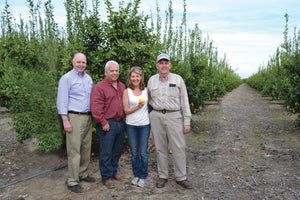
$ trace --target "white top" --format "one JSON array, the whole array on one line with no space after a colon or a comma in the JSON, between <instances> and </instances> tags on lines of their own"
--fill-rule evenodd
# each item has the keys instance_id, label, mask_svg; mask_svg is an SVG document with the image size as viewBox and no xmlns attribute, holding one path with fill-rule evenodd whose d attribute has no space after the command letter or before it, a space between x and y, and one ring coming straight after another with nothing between
<instances>
[{"instance_id":1,"label":"white top","mask_svg":"<svg viewBox=\"0 0 300 200\"><path fill-rule=\"evenodd\" d=\"M147 89L145 88L140 96L135 96L130 88L128 88L129 107L131 107L130 108L138 105L140 97L141 99L142 97L145 101L144 106L136 111L130 114L126 115L126 124L132 125L135 126L140 126L147 125L151 122L149 122L148 103L148 96Z\"/></svg>"}]
</instances>

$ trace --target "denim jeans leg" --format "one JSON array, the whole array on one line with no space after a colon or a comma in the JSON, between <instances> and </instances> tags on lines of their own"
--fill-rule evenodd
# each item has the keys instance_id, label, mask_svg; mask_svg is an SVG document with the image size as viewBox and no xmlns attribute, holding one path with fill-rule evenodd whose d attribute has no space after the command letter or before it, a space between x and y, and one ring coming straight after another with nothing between
<instances>
[{"instance_id":1,"label":"denim jeans leg","mask_svg":"<svg viewBox=\"0 0 300 200\"><path fill-rule=\"evenodd\" d=\"M111 127L114 127L115 137L115 138L112 151L112 160L113 176L115 176L118 174L119 160L121 156L123 150L124 142L124 123L123 121L119 122L115 122L111 121L113 122L109 122Z\"/></svg>"},{"instance_id":2,"label":"denim jeans leg","mask_svg":"<svg viewBox=\"0 0 300 200\"><path fill-rule=\"evenodd\" d=\"M136 177L140 178L141 173L140 172L140 167L141 165L139 156L138 141L138 131L137 126L128 125L127 123L126 128L128 137L131 150L131 156L132 166L134 177Z\"/></svg>"},{"instance_id":3,"label":"denim jeans leg","mask_svg":"<svg viewBox=\"0 0 300 200\"><path fill-rule=\"evenodd\" d=\"M145 180L148 175L148 141L150 133L150 125L141 126L137 126L127 125L127 133L128 135L131 152L132 165L134 176Z\"/></svg>"},{"instance_id":4,"label":"denim jeans leg","mask_svg":"<svg viewBox=\"0 0 300 200\"><path fill-rule=\"evenodd\" d=\"M139 130L139 149L141 162L140 177L142 179L146 179L148 175L148 143L150 132L150 125L144 125L146 126L141 126Z\"/></svg>"},{"instance_id":5,"label":"denim jeans leg","mask_svg":"<svg viewBox=\"0 0 300 200\"><path fill-rule=\"evenodd\" d=\"M111 130L107 132L104 132L100 123L97 123L96 126L96 130L99 147L99 167L102 178L103 183L104 182L107 180L108 180L112 179L113 173L113 169L111 163L112 157L112 153L114 138L114 132Z\"/></svg>"}]
</instances>

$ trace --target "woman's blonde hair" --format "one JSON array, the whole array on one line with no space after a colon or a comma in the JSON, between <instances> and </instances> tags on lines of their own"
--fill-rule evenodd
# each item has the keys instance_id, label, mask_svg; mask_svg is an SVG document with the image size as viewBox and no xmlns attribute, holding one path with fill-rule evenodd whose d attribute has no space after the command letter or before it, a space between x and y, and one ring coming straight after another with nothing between
<instances>
[{"instance_id":1,"label":"woman's blonde hair","mask_svg":"<svg viewBox=\"0 0 300 200\"><path fill-rule=\"evenodd\" d=\"M140 90L144 90L145 89L144 78L144 74L140 67L132 67L128 74L128 78L127 83L129 88L133 90L134 88L134 87L130 79L131 75L133 72L138 74L142 77L141 78L139 85L139 88Z\"/></svg>"}]
</instances>

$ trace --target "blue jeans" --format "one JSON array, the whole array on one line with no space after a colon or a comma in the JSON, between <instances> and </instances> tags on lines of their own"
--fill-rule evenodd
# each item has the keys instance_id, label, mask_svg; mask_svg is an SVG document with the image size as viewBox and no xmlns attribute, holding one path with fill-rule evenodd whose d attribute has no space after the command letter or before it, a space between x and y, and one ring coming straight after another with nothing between
<instances>
[{"instance_id":1,"label":"blue jeans","mask_svg":"<svg viewBox=\"0 0 300 200\"><path fill-rule=\"evenodd\" d=\"M134 177L137 177L141 179L145 179L148 175L148 141L150 133L150 125L138 126L128 125L127 123L126 127L127 132L130 146L131 150L131 155L132 165Z\"/></svg>"},{"instance_id":2,"label":"blue jeans","mask_svg":"<svg viewBox=\"0 0 300 200\"><path fill-rule=\"evenodd\" d=\"M118 174L117 170L119 165L119 160L121 156L123 148L124 140L124 123L123 121L119 122L112 121L108 121L108 122L110 126L110 130L106 132L103 131L102 127L103 126L99 123L96 124L96 131L98 140L99 148L99 164L100 172L102 177L102 181L104 182L111 179Z\"/></svg>"}]
</instances>

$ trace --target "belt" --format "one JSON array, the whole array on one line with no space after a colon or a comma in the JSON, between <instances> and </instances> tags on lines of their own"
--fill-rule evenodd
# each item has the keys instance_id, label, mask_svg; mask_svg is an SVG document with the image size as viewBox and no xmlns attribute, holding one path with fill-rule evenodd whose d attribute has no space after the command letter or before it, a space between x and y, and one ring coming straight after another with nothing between
<instances>
[{"instance_id":1,"label":"belt","mask_svg":"<svg viewBox=\"0 0 300 200\"><path fill-rule=\"evenodd\" d=\"M111 121L119 122L123 121L123 118L112 118L107 120Z\"/></svg>"},{"instance_id":2,"label":"belt","mask_svg":"<svg viewBox=\"0 0 300 200\"><path fill-rule=\"evenodd\" d=\"M154 111L161 112L163 114L172 112L176 112L180 110L165 110L167 109L159 110L153 109Z\"/></svg>"},{"instance_id":3,"label":"belt","mask_svg":"<svg viewBox=\"0 0 300 200\"><path fill-rule=\"evenodd\" d=\"M72 111L68 111L68 113L76 114L83 115L89 115L92 113L90 112L84 112L86 113Z\"/></svg>"}]
</instances>

